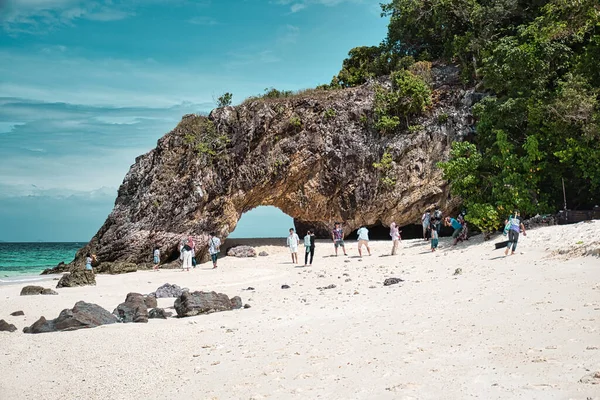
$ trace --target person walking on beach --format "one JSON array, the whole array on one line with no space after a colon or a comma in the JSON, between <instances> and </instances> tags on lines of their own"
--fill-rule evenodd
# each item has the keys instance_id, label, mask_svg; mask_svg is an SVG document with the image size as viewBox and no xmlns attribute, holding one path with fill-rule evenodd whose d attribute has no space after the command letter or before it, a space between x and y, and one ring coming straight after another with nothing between
<instances>
[{"instance_id":1,"label":"person walking on beach","mask_svg":"<svg viewBox=\"0 0 600 400\"><path fill-rule=\"evenodd\" d=\"M390 235L392 239L393 243L393 245L391 255L396 255L398 246L401 239L400 234L400 232L395 222L392 222L390 226Z\"/></svg>"},{"instance_id":2,"label":"person walking on beach","mask_svg":"<svg viewBox=\"0 0 600 400\"><path fill-rule=\"evenodd\" d=\"M95 255L88 253L86 254L85 263L85 270L93 271L92 263L96 261L96 255Z\"/></svg>"},{"instance_id":3,"label":"person walking on beach","mask_svg":"<svg viewBox=\"0 0 600 400\"><path fill-rule=\"evenodd\" d=\"M336 257L338 254L338 247L342 247L345 256L347 256L347 254L345 248L343 237L343 231L340 223L336 222L334 225L334 228L332 232L332 239L334 243L335 253Z\"/></svg>"},{"instance_id":4,"label":"person walking on beach","mask_svg":"<svg viewBox=\"0 0 600 400\"><path fill-rule=\"evenodd\" d=\"M371 256L371 253L369 245L368 229L364 226L363 226L357 231L358 237L358 249L359 255L362 259L362 246L365 245L368 252L369 256Z\"/></svg>"},{"instance_id":5,"label":"person walking on beach","mask_svg":"<svg viewBox=\"0 0 600 400\"><path fill-rule=\"evenodd\" d=\"M298 264L298 252L299 238L297 234L295 233L294 228L290 228L289 232L289 236L287 238L287 244L290 249L292 259L292 263Z\"/></svg>"},{"instance_id":6,"label":"person walking on beach","mask_svg":"<svg viewBox=\"0 0 600 400\"><path fill-rule=\"evenodd\" d=\"M422 216L421 220L423 229L423 236L424 240L428 240L427 234L430 227L431 217L430 211L428 208Z\"/></svg>"},{"instance_id":7,"label":"person walking on beach","mask_svg":"<svg viewBox=\"0 0 600 400\"><path fill-rule=\"evenodd\" d=\"M153 270L158 270L160 261L160 249L157 247L156 246L153 252L153 261L154 263Z\"/></svg>"},{"instance_id":8,"label":"person walking on beach","mask_svg":"<svg viewBox=\"0 0 600 400\"><path fill-rule=\"evenodd\" d=\"M432 217L432 228L437 230L438 236L439 236L443 218L443 214L438 205L436 205Z\"/></svg>"},{"instance_id":9,"label":"person walking on beach","mask_svg":"<svg viewBox=\"0 0 600 400\"><path fill-rule=\"evenodd\" d=\"M313 261L315 245L315 238L314 233L310 230L308 230L306 236L304 237L305 255L305 267L310 265L311 267ZM308 262L309 260L309 254L310 256L310 263Z\"/></svg>"},{"instance_id":10,"label":"person walking on beach","mask_svg":"<svg viewBox=\"0 0 600 400\"><path fill-rule=\"evenodd\" d=\"M454 238L453 245L456 245L458 241L458 238L461 233L463 227L461 223L456 219L448 217L446 217L445 220L445 225L447 226L451 226L454 230L452 236L453 240Z\"/></svg>"},{"instance_id":11,"label":"person walking on beach","mask_svg":"<svg viewBox=\"0 0 600 400\"><path fill-rule=\"evenodd\" d=\"M511 255L514 255L516 250L517 245L520 231L522 231L524 236L526 236L526 233L524 225L520 216L519 210L515 210L513 215L509 216L509 217L505 222L506 225L510 224L508 235L508 242L507 247L505 251L505 255L507 256L512 247Z\"/></svg>"},{"instance_id":12,"label":"person walking on beach","mask_svg":"<svg viewBox=\"0 0 600 400\"><path fill-rule=\"evenodd\" d=\"M208 246L209 253L213 264L213 269L217 269L217 263L218 255L220 251L220 247L221 243L220 238L216 237L214 233L210 233L209 235Z\"/></svg>"},{"instance_id":13,"label":"person walking on beach","mask_svg":"<svg viewBox=\"0 0 600 400\"><path fill-rule=\"evenodd\" d=\"M438 230L432 227L431 232L431 251L433 252L437 250L438 245L439 241L439 237Z\"/></svg>"},{"instance_id":14,"label":"person walking on beach","mask_svg":"<svg viewBox=\"0 0 600 400\"><path fill-rule=\"evenodd\" d=\"M182 264L182 271L185 270L189 271L192 266L192 250L195 246L195 244L192 237L190 235L187 240L188 241L184 241L184 244L181 250L183 263Z\"/></svg>"}]
</instances>

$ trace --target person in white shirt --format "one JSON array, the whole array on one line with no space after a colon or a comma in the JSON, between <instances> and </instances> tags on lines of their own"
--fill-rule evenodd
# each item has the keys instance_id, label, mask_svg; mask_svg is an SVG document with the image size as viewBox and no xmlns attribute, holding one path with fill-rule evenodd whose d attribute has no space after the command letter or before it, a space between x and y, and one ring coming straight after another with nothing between
<instances>
[{"instance_id":1,"label":"person in white shirt","mask_svg":"<svg viewBox=\"0 0 600 400\"><path fill-rule=\"evenodd\" d=\"M390 235L392 239L393 243L392 251L391 255L396 255L398 246L401 239L400 232L398 227L395 222L392 222L390 226Z\"/></svg>"},{"instance_id":2,"label":"person in white shirt","mask_svg":"<svg viewBox=\"0 0 600 400\"><path fill-rule=\"evenodd\" d=\"M213 269L217 269L217 263L218 255L220 251L220 247L221 243L220 238L216 237L214 233L210 233L208 241L209 251L210 256L213 263Z\"/></svg>"},{"instance_id":3,"label":"person in white shirt","mask_svg":"<svg viewBox=\"0 0 600 400\"><path fill-rule=\"evenodd\" d=\"M357 232L358 236L358 248L359 256L362 257L362 246L365 245L367 249L369 256L371 255L370 249L369 245L368 230L366 227L362 226Z\"/></svg>"},{"instance_id":4,"label":"person in white shirt","mask_svg":"<svg viewBox=\"0 0 600 400\"><path fill-rule=\"evenodd\" d=\"M287 238L287 245L290 249L291 254L293 263L298 264L298 256L297 251L298 253L299 238L297 234L295 232L293 228L290 228L289 232L290 232L289 236Z\"/></svg>"}]
</instances>

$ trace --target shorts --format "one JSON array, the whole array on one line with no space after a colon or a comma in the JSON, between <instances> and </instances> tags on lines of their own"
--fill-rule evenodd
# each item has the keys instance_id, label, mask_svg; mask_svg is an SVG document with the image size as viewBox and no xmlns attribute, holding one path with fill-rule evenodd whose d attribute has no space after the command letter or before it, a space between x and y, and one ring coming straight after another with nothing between
<instances>
[{"instance_id":1,"label":"shorts","mask_svg":"<svg viewBox=\"0 0 600 400\"><path fill-rule=\"evenodd\" d=\"M85 270L93 270L92 265L90 264L86 264L85 266Z\"/></svg>"},{"instance_id":2,"label":"shorts","mask_svg":"<svg viewBox=\"0 0 600 400\"><path fill-rule=\"evenodd\" d=\"M368 247L368 245L369 241L367 240L360 239L359 241L358 239L358 247L360 248L364 245Z\"/></svg>"},{"instance_id":3,"label":"shorts","mask_svg":"<svg viewBox=\"0 0 600 400\"><path fill-rule=\"evenodd\" d=\"M298 247L296 246L290 246L289 249L290 247L290 252L293 253L297 253L298 251Z\"/></svg>"},{"instance_id":4,"label":"shorts","mask_svg":"<svg viewBox=\"0 0 600 400\"><path fill-rule=\"evenodd\" d=\"M341 247L345 247L344 245L344 241L342 240L336 240L334 244L335 246L335 248Z\"/></svg>"},{"instance_id":5,"label":"shorts","mask_svg":"<svg viewBox=\"0 0 600 400\"><path fill-rule=\"evenodd\" d=\"M159 264L159 257L155 256L154 257L154 264Z\"/></svg>"},{"instance_id":6,"label":"shorts","mask_svg":"<svg viewBox=\"0 0 600 400\"><path fill-rule=\"evenodd\" d=\"M455 230L452 235L452 238L457 239L461 232L462 232L462 228L459 228Z\"/></svg>"},{"instance_id":7,"label":"shorts","mask_svg":"<svg viewBox=\"0 0 600 400\"><path fill-rule=\"evenodd\" d=\"M216 263L218 258L218 253L213 254L209 255L211 256L211 259L213 263Z\"/></svg>"}]
</instances>

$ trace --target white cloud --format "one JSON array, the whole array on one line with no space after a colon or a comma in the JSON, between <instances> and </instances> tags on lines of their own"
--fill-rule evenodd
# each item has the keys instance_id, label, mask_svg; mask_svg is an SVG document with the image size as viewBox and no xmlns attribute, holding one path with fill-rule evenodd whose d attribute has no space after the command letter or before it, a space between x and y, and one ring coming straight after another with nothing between
<instances>
[{"instance_id":1,"label":"white cloud","mask_svg":"<svg viewBox=\"0 0 600 400\"><path fill-rule=\"evenodd\" d=\"M216 20L210 17L204 16L196 16L191 18L186 22L196 25L200 25L211 26L216 25L218 24Z\"/></svg>"},{"instance_id":2,"label":"white cloud","mask_svg":"<svg viewBox=\"0 0 600 400\"><path fill-rule=\"evenodd\" d=\"M295 13L302 10L303 9L307 7L307 5L302 3L296 3L291 6L290 9L292 13Z\"/></svg>"}]
</instances>

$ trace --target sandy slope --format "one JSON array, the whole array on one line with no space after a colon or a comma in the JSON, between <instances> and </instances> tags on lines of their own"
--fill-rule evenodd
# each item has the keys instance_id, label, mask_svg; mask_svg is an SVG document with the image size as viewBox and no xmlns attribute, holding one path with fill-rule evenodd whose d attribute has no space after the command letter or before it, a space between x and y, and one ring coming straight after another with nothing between
<instances>
[{"instance_id":1,"label":"sandy slope","mask_svg":"<svg viewBox=\"0 0 600 400\"><path fill-rule=\"evenodd\" d=\"M199 290L215 290L239 296L253 308L182 319L152 320L147 324L118 324L86 330L36 335L0 332L0 399L263 399L600 399L600 385L578 383L584 375L600 370L600 258L593 256L566 259L569 248L600 247L600 222L534 230L520 242L519 255L506 258L478 238L452 249L443 239L439 253L432 254L422 241L403 241L399 256L387 257L391 242L372 242L374 256L358 260L354 241L347 257L333 257L330 243L317 243L316 264L310 268L293 268L285 247L264 247L272 255L248 260L224 258L215 272L206 264L188 273L176 271L140 272L119 276L97 276L97 287L59 289L59 296L19 297L20 286L0 286L0 317L22 328L42 315L53 318L79 300L94 302L112 311L130 290L146 293L167 282ZM383 288L383 279L394 276L407 280L401 284ZM171 307L174 299L159 299L159 306ZM10 317L9 312L23 309L25 317ZM330 284L338 285L334 290L316 290ZM545 259L552 250L563 255ZM452 276L458 266L464 274ZM253 292L242 290L250 285L257 289ZM282 291L281 284L292 286Z\"/></svg>"}]
</instances>

